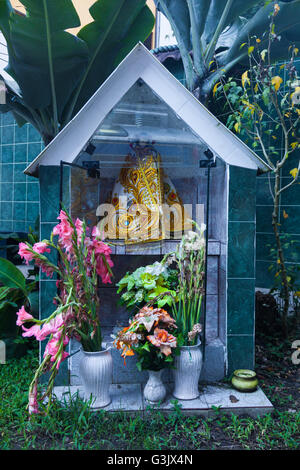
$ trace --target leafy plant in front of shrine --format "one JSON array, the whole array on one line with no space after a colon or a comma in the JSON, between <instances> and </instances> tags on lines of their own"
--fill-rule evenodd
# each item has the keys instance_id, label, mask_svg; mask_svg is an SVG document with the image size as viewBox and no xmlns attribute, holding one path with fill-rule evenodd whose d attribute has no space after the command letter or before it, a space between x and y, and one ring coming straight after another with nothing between
<instances>
[{"instance_id":1,"label":"leafy plant in front of shrine","mask_svg":"<svg viewBox=\"0 0 300 470\"><path fill-rule=\"evenodd\" d=\"M160 263L158 261L151 265L140 267L131 273L127 272L125 276L117 283L118 289L118 293L122 293L120 299L120 303L126 306L130 312L135 311L150 301L159 307L163 307L167 305L172 306L172 297L176 297L176 291L178 283L178 271L174 269L170 269L169 264L165 261L170 257L166 256Z\"/></svg>"},{"instance_id":2,"label":"leafy plant in front of shrine","mask_svg":"<svg viewBox=\"0 0 300 470\"><path fill-rule=\"evenodd\" d=\"M151 370L158 371L167 367L172 367L174 360L174 354L177 347L177 340L173 333L177 327L175 321L166 311L161 308L154 308L151 306L144 306L130 321L129 326L123 329L117 333L114 343L116 348L122 350L121 355L125 360L127 356L133 356L136 352L138 359L137 364L138 370Z\"/></svg>"},{"instance_id":3,"label":"leafy plant in front of shrine","mask_svg":"<svg viewBox=\"0 0 300 470\"><path fill-rule=\"evenodd\" d=\"M287 212L280 204L282 194L287 191L297 183L300 169L300 159L289 172L285 170L290 163L290 156L295 150L300 149L300 81L298 77L294 61L300 49L292 45L285 53L289 60L280 66L273 66L271 52L276 48L282 49L282 40L276 19L282 8L280 1L280 5L276 3L269 19L269 29L263 33L261 37L253 35L241 46L241 50L245 48L248 54L249 62L249 68L242 75L240 83L235 79L221 80L215 90L216 94L222 97L230 108L230 112L227 122L227 126L245 139L255 150L259 149L270 168L273 180L269 177L269 187L273 205L272 217L271 221L275 238L276 246L277 275L281 281L279 290L283 298L282 319L282 327L286 337L288 333L288 316L291 285L292 278L289 274L285 253L285 245L282 239L282 228L292 209ZM283 184L282 175L283 171L290 175L290 180L287 184ZM262 51L260 46L263 41L266 45ZM284 72L286 79L285 84L281 76Z\"/></svg>"},{"instance_id":4,"label":"leafy plant in front of shrine","mask_svg":"<svg viewBox=\"0 0 300 470\"><path fill-rule=\"evenodd\" d=\"M205 291L205 234L206 227L204 223L200 227L193 221L197 231L190 231L183 235L181 242L178 245L175 254L171 256L175 261L179 272L176 299L172 303L172 311L178 327L178 331L177 335L179 339L180 345L194 345L202 329L200 322L202 311L202 303Z\"/></svg>"},{"instance_id":5,"label":"leafy plant in front of shrine","mask_svg":"<svg viewBox=\"0 0 300 470\"><path fill-rule=\"evenodd\" d=\"M82 25L72 0L19 0L26 11L26 16L15 10L9 0L0 0L0 29L6 41L8 62L2 57L0 71L0 75L5 83L6 91L6 103L0 105L0 113L12 112L20 127L29 121L37 130L47 145L67 123L72 119L123 59L138 42L146 39L153 29L154 17L145 0L96 0L89 9L92 19L90 23L80 29L77 34L69 31Z\"/></svg>"},{"instance_id":6,"label":"leafy plant in front of shrine","mask_svg":"<svg viewBox=\"0 0 300 470\"><path fill-rule=\"evenodd\" d=\"M23 337L34 337L38 341L48 340L42 361L36 371L29 389L29 414L37 413L45 398L48 397L48 409L50 405L54 381L61 364L69 355L66 349L71 338L78 340L86 352L102 351L102 341L101 328L98 314L99 300L97 292L98 276L100 276L103 283L110 283L112 275L111 268L113 264L110 257L111 251L110 247L101 240L99 230L95 226L90 234L85 222L78 219L74 222L69 215L62 210L58 218L60 223L54 227L49 240L44 240L33 245L26 243L19 243L19 254L28 264L31 260L49 277L57 276L58 295L54 298L55 310L45 319L36 319L23 305L17 313L17 325L23 329ZM47 389L43 395L38 394L38 383L41 376L47 372L49 376ZM59 261L55 265L45 254L55 254L59 256Z\"/></svg>"}]
</instances>

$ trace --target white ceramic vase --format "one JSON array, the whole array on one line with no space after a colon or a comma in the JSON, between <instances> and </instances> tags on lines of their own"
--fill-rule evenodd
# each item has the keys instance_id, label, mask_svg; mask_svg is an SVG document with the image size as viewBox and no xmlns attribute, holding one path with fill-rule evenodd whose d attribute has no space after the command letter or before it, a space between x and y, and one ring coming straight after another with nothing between
<instances>
[{"instance_id":1,"label":"white ceramic vase","mask_svg":"<svg viewBox=\"0 0 300 470\"><path fill-rule=\"evenodd\" d=\"M201 341L198 341L197 345L191 346L184 346L180 348L180 355L175 358L175 364L176 369L173 371L175 384L173 394L174 397L181 400L191 400L196 399L199 395L199 390L198 386L202 365L202 352L200 348Z\"/></svg>"},{"instance_id":2,"label":"white ceramic vase","mask_svg":"<svg viewBox=\"0 0 300 470\"><path fill-rule=\"evenodd\" d=\"M82 358L80 362L79 369L80 375L82 379L84 387L84 399L89 400L91 396L93 400L91 407L94 408L102 408L110 404L111 400L109 392L110 385L112 384L113 362L110 350L106 348L106 350L95 352L87 352L82 349Z\"/></svg>"},{"instance_id":3,"label":"white ceramic vase","mask_svg":"<svg viewBox=\"0 0 300 470\"><path fill-rule=\"evenodd\" d=\"M162 380L162 374L163 370L156 371L148 370L149 377L144 389L144 398L150 403L155 404L163 401L166 395L166 388Z\"/></svg>"}]
</instances>

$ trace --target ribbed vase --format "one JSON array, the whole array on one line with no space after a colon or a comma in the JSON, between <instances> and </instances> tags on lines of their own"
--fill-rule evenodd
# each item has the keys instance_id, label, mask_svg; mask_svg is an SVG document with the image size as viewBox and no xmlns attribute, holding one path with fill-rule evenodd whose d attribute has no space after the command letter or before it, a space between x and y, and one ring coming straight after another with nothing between
<instances>
[{"instance_id":1,"label":"ribbed vase","mask_svg":"<svg viewBox=\"0 0 300 470\"><path fill-rule=\"evenodd\" d=\"M94 408L101 408L107 406L111 401L109 389L112 382L113 362L110 350L106 350L95 352L87 352L83 350L82 351L83 356L80 362L79 370L84 386L84 398L88 401L92 395L93 401L91 407Z\"/></svg>"},{"instance_id":2,"label":"ribbed vase","mask_svg":"<svg viewBox=\"0 0 300 470\"><path fill-rule=\"evenodd\" d=\"M199 390L198 386L202 365L202 352L200 349L200 341L194 346L184 346L180 348L180 355L175 357L175 365L176 369L173 371L175 384L173 394L174 397L181 400L189 400L196 399L199 395Z\"/></svg>"},{"instance_id":3,"label":"ribbed vase","mask_svg":"<svg viewBox=\"0 0 300 470\"><path fill-rule=\"evenodd\" d=\"M161 377L163 370L156 371L148 370L149 377L144 389L144 398L150 403L155 404L163 401L166 395L166 388L163 382Z\"/></svg>"}]
</instances>

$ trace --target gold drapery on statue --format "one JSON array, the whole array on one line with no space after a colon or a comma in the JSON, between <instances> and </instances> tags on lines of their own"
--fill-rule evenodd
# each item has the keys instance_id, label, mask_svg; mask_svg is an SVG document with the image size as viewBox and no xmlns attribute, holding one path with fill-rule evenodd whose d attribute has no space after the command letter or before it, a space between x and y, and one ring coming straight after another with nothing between
<instances>
[{"instance_id":1,"label":"gold drapery on statue","mask_svg":"<svg viewBox=\"0 0 300 470\"><path fill-rule=\"evenodd\" d=\"M191 218L186 212L173 184L168 176L164 174L161 164L161 156L152 145L131 144L133 153L127 155L126 160L127 166L122 168L114 186L110 203L112 208L105 220L105 224L102 228L105 239L122 240L129 244L159 241L169 238L181 238L183 231L192 229Z\"/></svg>"}]
</instances>

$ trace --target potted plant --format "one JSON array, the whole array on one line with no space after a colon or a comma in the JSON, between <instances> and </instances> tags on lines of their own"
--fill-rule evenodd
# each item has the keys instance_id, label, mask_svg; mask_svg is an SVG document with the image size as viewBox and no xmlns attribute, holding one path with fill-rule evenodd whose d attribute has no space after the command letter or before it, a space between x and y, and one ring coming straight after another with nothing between
<instances>
[{"instance_id":1,"label":"potted plant","mask_svg":"<svg viewBox=\"0 0 300 470\"><path fill-rule=\"evenodd\" d=\"M48 340L44 353L42 362L36 371L29 389L29 413L38 413L46 397L50 407L54 381L62 362L68 357L67 346L72 337L81 343L84 358L81 363L80 369L85 388L85 397L95 399L94 407L106 406L110 402L109 393L109 386L112 381L112 358L109 350L103 350L100 322L98 317L99 301L97 293L98 275L104 283L110 283L112 275L111 268L113 264L110 257L111 251L110 247L101 240L99 229L95 226L90 234L85 222L78 219L74 222L66 211L62 210L58 218L61 222L54 227L49 240L44 240L33 245L26 243L19 243L19 254L28 264L31 260L49 277L57 276L58 294L55 298L56 310L46 319L36 319L22 307L17 313L17 324L23 328L23 337L34 337L39 341ZM38 394L38 381L44 372L49 372L48 386L44 394ZM53 252L57 252L59 261L57 265L51 262L44 254ZM26 327L29 322L30 328Z\"/></svg>"},{"instance_id":2,"label":"potted plant","mask_svg":"<svg viewBox=\"0 0 300 470\"><path fill-rule=\"evenodd\" d=\"M175 269L170 269L169 264L173 261L168 254L161 262L155 262L154 264L140 267L131 273L127 272L125 276L117 283L118 289L117 293L122 293L120 299L120 303L126 306L130 313L136 312L144 305L150 302L160 308L164 307L167 305L172 306L173 297L176 296L176 290L178 282L178 273Z\"/></svg>"},{"instance_id":3,"label":"potted plant","mask_svg":"<svg viewBox=\"0 0 300 470\"><path fill-rule=\"evenodd\" d=\"M199 395L198 384L202 366L202 353L200 349L200 343L199 335L202 329L200 322L202 303L204 292L205 268L205 239L204 232L206 228L203 223L200 227L193 221L197 231L190 231L182 237L181 241L178 245L175 254L175 261L179 273L178 278L178 285L176 298L173 302L172 313L178 327L176 335L180 349L180 354L176 357L174 375L175 385L173 395L179 399L196 399Z\"/></svg>"},{"instance_id":4,"label":"potted plant","mask_svg":"<svg viewBox=\"0 0 300 470\"><path fill-rule=\"evenodd\" d=\"M126 356L131 356L137 353L138 359L137 366L139 370L147 370L149 373L149 378L144 390L144 396L147 401L151 403L157 403L164 400L166 393L166 389L162 379L162 372L165 368L174 366L174 352L177 345L176 337L172 333L176 328L175 320L162 308L155 308L147 305L140 310L129 322L129 326L121 330L116 336L114 343L117 349L123 350L121 354L125 362Z\"/></svg>"}]
</instances>

